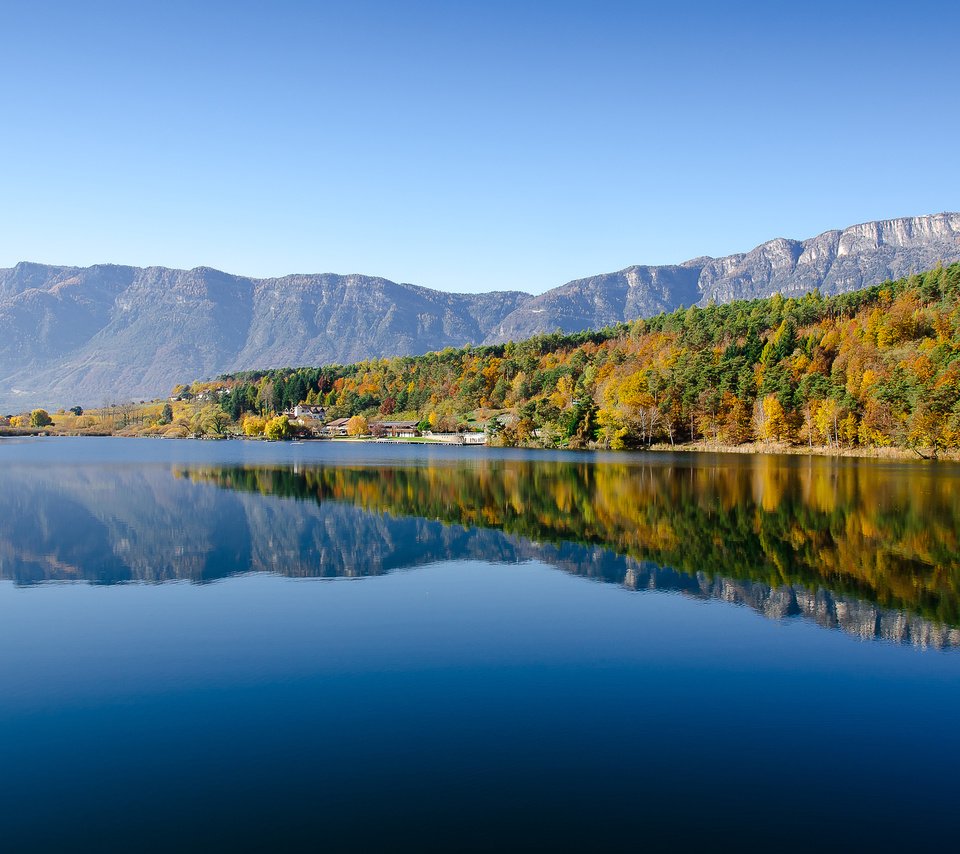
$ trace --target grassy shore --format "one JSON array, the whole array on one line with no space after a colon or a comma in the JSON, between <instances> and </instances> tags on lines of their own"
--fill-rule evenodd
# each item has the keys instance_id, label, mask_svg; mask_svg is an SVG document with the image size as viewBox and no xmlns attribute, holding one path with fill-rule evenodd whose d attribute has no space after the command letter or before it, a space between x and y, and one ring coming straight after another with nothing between
<instances>
[{"instance_id":1,"label":"grassy shore","mask_svg":"<svg viewBox=\"0 0 960 854\"><path fill-rule=\"evenodd\" d=\"M19 437L43 435L47 431L34 428L17 428L6 426L0 426L0 438L5 437Z\"/></svg>"},{"instance_id":2,"label":"grassy shore","mask_svg":"<svg viewBox=\"0 0 960 854\"><path fill-rule=\"evenodd\" d=\"M190 438L194 435L186 425L196 409L192 404L178 401L172 403L174 423L160 425L157 420L166 401L152 401L123 409L116 407L89 411L79 416L61 410L53 413L54 424L41 429L0 425L0 437L53 436L101 436ZM782 442L754 442L736 445L699 441L672 445L662 442L649 446L652 451L691 453L781 454L904 460L933 459L960 461L960 450L941 450L935 455L930 448L876 447L848 447L796 445ZM245 438L237 424L229 424L222 434L206 436L211 439ZM427 437L405 438L389 440L398 443L421 444L447 444ZM339 438L333 441L376 441L369 437L351 439ZM591 445L594 449L603 450L602 445ZM541 447L532 441L527 447Z\"/></svg>"},{"instance_id":3,"label":"grassy shore","mask_svg":"<svg viewBox=\"0 0 960 854\"><path fill-rule=\"evenodd\" d=\"M869 458L900 460L934 459L960 461L960 451L952 450L940 450L934 458L933 450L924 448L918 449L895 447L842 447L815 445L794 445L786 443L775 443L755 442L738 445L729 445L707 442L696 442L672 445L665 443L659 443L651 446L649 450L675 452L722 453L753 454L788 454L792 455Z\"/></svg>"}]
</instances>

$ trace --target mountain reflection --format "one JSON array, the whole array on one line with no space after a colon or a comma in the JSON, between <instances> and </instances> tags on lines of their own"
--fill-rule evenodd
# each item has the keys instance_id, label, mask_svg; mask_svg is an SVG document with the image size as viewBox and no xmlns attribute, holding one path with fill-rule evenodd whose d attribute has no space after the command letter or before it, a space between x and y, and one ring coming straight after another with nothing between
<instances>
[{"instance_id":1,"label":"mountain reflection","mask_svg":"<svg viewBox=\"0 0 960 854\"><path fill-rule=\"evenodd\" d=\"M68 578L103 583L185 579L200 582L244 572L270 572L292 577L360 577L446 560L479 559L501 563L535 559L571 573L636 589L661 589L744 604L773 619L798 615L857 635L937 647L960 645L960 482L953 468L913 467L822 459L748 457L703 459L687 464L482 459L451 464L375 468L362 466L268 467L218 466L170 469L73 467L55 471L13 467L4 473L0 511L0 576L25 584Z\"/></svg>"}]
</instances>

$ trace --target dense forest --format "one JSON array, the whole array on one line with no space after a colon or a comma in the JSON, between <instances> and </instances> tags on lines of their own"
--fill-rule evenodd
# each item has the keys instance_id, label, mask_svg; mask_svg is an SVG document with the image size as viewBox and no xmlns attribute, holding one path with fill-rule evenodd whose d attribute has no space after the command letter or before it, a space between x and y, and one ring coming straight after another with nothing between
<instances>
[{"instance_id":1,"label":"dense forest","mask_svg":"<svg viewBox=\"0 0 960 854\"><path fill-rule=\"evenodd\" d=\"M499 444L621 448L704 440L729 446L754 441L836 446L894 446L939 449L960 447L960 265L956 264L854 292L826 298L815 292L798 299L781 297L683 309L598 331L545 335L501 345L446 350L421 356L371 360L348 365L243 372L224 376L214 383L192 385L193 393L218 388L221 408L238 423L249 413L268 415L302 402L327 405L329 416L408 417L442 429L481 423Z\"/></svg>"}]
</instances>

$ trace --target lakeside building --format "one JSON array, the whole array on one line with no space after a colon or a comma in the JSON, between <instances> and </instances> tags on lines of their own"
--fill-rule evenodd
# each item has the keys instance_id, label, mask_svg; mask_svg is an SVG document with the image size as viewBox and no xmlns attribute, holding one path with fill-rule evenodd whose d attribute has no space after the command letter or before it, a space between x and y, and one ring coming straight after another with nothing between
<instances>
[{"instance_id":1,"label":"lakeside building","mask_svg":"<svg viewBox=\"0 0 960 854\"><path fill-rule=\"evenodd\" d=\"M423 434L432 440L449 444L466 445L483 445L487 444L487 434L483 432L467 432L445 433L428 432Z\"/></svg>"},{"instance_id":2,"label":"lakeside building","mask_svg":"<svg viewBox=\"0 0 960 854\"><path fill-rule=\"evenodd\" d=\"M414 421L400 420L396 421L379 421L369 423L371 434L376 437L399 438L414 438L420 435L418 428L418 422Z\"/></svg>"},{"instance_id":3,"label":"lakeside building","mask_svg":"<svg viewBox=\"0 0 960 854\"><path fill-rule=\"evenodd\" d=\"M332 437L343 437L347 436L347 424L350 418L339 418L331 421L324 425L322 432L326 435Z\"/></svg>"},{"instance_id":4,"label":"lakeside building","mask_svg":"<svg viewBox=\"0 0 960 854\"><path fill-rule=\"evenodd\" d=\"M318 405L311 405L300 403L291 409L285 410L282 414L287 415L290 421L297 423L303 426L309 421L324 422L327 416L326 408Z\"/></svg>"}]
</instances>

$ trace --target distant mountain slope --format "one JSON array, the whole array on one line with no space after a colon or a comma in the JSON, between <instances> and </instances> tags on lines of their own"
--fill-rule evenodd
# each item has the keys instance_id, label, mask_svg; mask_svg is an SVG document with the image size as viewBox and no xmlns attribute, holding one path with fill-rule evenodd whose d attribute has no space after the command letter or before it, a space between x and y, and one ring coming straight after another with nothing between
<instances>
[{"instance_id":1,"label":"distant mountain slope","mask_svg":"<svg viewBox=\"0 0 960 854\"><path fill-rule=\"evenodd\" d=\"M101 265L83 269L23 263L0 273L0 411L13 411L36 405L82 405L162 394L183 376L212 376L226 371L255 367L345 362L384 355L413 354L482 341L505 316L532 297L523 293L452 294L360 275L303 275L257 280L201 267L190 271Z\"/></svg>"},{"instance_id":2,"label":"distant mountain slope","mask_svg":"<svg viewBox=\"0 0 960 854\"><path fill-rule=\"evenodd\" d=\"M0 271L0 412L19 411L32 406L84 405L163 394L182 377L207 377L233 370L352 361L374 357L422 353L450 346L521 339L540 332L594 328L695 303L803 293L818 287L826 294L846 291L960 259L960 214L946 213L862 224L802 241L776 239L747 252L718 259L700 258L679 265L636 266L617 272L574 281L535 297L519 292L453 294L362 275L296 275L273 279L252 279L201 267L190 271L105 265L82 268L25 263Z\"/></svg>"},{"instance_id":3,"label":"distant mountain slope","mask_svg":"<svg viewBox=\"0 0 960 854\"><path fill-rule=\"evenodd\" d=\"M693 303L720 302L769 296L777 292L797 295L819 288L825 295L849 291L933 267L940 261L948 263L960 260L960 213L943 213L934 215L866 223L824 233L806 241L774 239L748 252L715 259L702 257L677 266L633 267L614 273L574 281L529 300L504 319L486 342L514 340L557 329L570 332L631 320Z\"/></svg>"},{"instance_id":4,"label":"distant mountain slope","mask_svg":"<svg viewBox=\"0 0 960 854\"><path fill-rule=\"evenodd\" d=\"M521 340L539 333L556 331L574 332L589 328L596 329L623 321L670 311L682 304L689 305L701 299L698 284L702 268L698 261L675 266L633 266L621 271L573 281L531 299L504 319L484 343L495 343L510 340Z\"/></svg>"}]
</instances>

